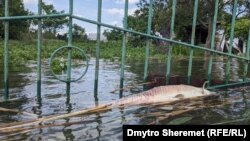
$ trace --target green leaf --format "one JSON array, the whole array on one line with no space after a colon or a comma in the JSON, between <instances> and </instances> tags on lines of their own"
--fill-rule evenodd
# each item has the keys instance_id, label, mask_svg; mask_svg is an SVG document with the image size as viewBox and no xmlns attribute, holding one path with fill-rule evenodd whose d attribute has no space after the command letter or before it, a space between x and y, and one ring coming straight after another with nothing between
<instances>
[{"instance_id":1,"label":"green leaf","mask_svg":"<svg viewBox=\"0 0 250 141\"><path fill-rule=\"evenodd\" d=\"M193 119L193 117L180 117L182 118L178 118L173 120L168 123L168 125L178 125L183 124Z\"/></svg>"}]
</instances>

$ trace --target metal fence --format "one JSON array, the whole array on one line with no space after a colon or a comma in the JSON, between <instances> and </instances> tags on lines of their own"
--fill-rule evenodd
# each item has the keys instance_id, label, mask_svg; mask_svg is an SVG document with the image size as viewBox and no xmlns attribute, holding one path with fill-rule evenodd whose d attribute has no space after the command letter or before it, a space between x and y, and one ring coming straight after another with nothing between
<instances>
[{"instance_id":1,"label":"metal fence","mask_svg":"<svg viewBox=\"0 0 250 141\"><path fill-rule=\"evenodd\" d=\"M215 54L222 55L228 57L228 61L226 67L226 71L225 84L221 85L209 86L209 88L218 88L227 86L231 86L241 84L245 84L250 82L246 79L247 75L249 58L250 38L250 29L249 31L249 35L247 47L245 56L239 56L231 53L234 36L234 29L236 17L237 6L238 0L234 0L234 5L232 19L231 23L230 40L230 44L228 53L215 50L215 40L217 17L218 16L219 0L214 0L215 4L212 27L211 44L210 48L201 47L194 44L198 10L199 0L194 0L193 22L192 27L191 43L186 43L174 40L172 36L169 39L151 35L151 31L153 12L153 0L149 0L149 8L147 28L147 33L143 33L128 29L128 24L127 20L128 16L128 0L125 0L123 27L118 27L103 23L101 20L102 14L102 0L98 0L98 16L97 20L91 20L83 17L77 16L73 14L73 0L69 0L69 10L67 14L60 14L42 15L42 0L38 0L38 14L30 16L9 16L9 0L4 0L4 17L0 17L0 21L4 21L4 98L7 99L9 98L9 21L17 20L21 20L38 19L37 46L37 96L39 100L41 97L41 68L42 28L42 20L45 18L50 18L69 17L68 43L66 46L60 47L53 53L51 59L53 59L54 54L59 50L63 48L68 48L67 72L67 76L66 80L61 80L56 77L58 79L66 83L67 89L67 94L70 94L70 86L71 82L77 81L83 77L87 70L87 67L81 77L75 80L71 80L71 65L72 49L76 49L80 51L84 57L85 54L84 51L77 47L73 46L72 41L72 20L75 19L97 25L96 59L95 70L94 93L97 97L98 89L99 63L100 53L100 47L101 27L105 27L114 29L122 31L124 33L122 39L122 49L120 79L120 88L123 88L124 76L124 71L126 51L126 47L127 33L139 35L143 36L147 38L146 47L145 46L146 51L144 73L144 80L148 77L149 54L149 46L152 39L155 39L171 43L168 47L167 61L166 80L166 84L169 84L170 80L171 70L172 54L173 44L177 44L186 47L190 48L189 62L187 76L188 79L187 84L191 84L191 79L193 59L193 55L194 49L197 49L209 52L209 61L207 74L207 78L210 82L211 80L213 59ZM244 74L244 78L239 82L233 83L229 83L230 73L230 66L232 58L236 58L245 61ZM170 35L174 34L175 26L175 21L177 0L172 0L172 11L171 24Z\"/></svg>"}]
</instances>

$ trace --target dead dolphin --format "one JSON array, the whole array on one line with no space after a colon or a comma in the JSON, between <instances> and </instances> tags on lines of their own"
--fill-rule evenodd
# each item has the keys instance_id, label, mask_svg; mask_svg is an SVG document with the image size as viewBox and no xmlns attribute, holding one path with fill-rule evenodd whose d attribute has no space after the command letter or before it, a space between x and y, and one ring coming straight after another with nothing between
<instances>
[{"instance_id":1,"label":"dead dolphin","mask_svg":"<svg viewBox=\"0 0 250 141\"><path fill-rule=\"evenodd\" d=\"M133 96L125 97L117 101L95 107L93 107L86 109L69 113L60 115L51 116L39 118L35 120L27 122L20 122L15 124L7 125L0 126L0 133L17 132L22 131L25 129L27 130L40 127L38 124L42 122L45 122L60 119L79 115L86 114L93 112L97 112L103 110L111 109L118 106L122 105L126 106L142 104L148 104L160 102L169 103L184 99L194 98L199 97L212 95L213 93L203 88L193 87L195 86L183 85L166 85L168 86L164 86L156 87L150 90L142 92Z\"/></svg>"},{"instance_id":2,"label":"dead dolphin","mask_svg":"<svg viewBox=\"0 0 250 141\"><path fill-rule=\"evenodd\" d=\"M179 84L181 85L172 85L162 86L156 87L150 90L142 92L138 94L135 94L135 95L123 98L115 102L113 102L113 105L128 105L147 104L161 102L171 102L183 99L189 98L193 98L203 96L207 96L215 93L202 88L194 87L194 86Z\"/></svg>"}]
</instances>

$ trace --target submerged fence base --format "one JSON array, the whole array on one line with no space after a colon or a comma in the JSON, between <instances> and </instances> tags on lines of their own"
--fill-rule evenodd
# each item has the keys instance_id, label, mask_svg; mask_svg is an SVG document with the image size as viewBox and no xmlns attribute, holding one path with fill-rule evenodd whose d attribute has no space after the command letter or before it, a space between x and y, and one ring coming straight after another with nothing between
<instances>
[{"instance_id":1,"label":"submerged fence base","mask_svg":"<svg viewBox=\"0 0 250 141\"><path fill-rule=\"evenodd\" d=\"M198 49L210 53L207 75L207 80L211 81L213 60L215 54L226 56L229 58L226 69L226 73L225 84L221 85L213 86L209 85L209 88L218 88L237 85L242 84L248 84L247 78L248 68L248 64L250 60L249 56L250 50L250 28L249 30L249 34L247 47L245 56L241 56L235 55L231 53L234 35L234 27L235 23L238 0L234 0L234 4L233 11L230 34L230 43L229 52L227 53L220 51L215 50L215 37L217 20L219 4L219 0L213 1L215 7L213 13L212 33L211 38L211 44L210 48L205 48L200 46L194 45L196 27L197 19L198 12L199 0L193 0L194 4L193 23L192 30L191 43L186 43L175 40L174 37L176 9L178 2L177 0L172 0L172 8L171 27L170 31L171 35L170 39L160 37L151 35L154 4L154 0L149 0L149 4L147 29L146 33L139 32L132 30L128 29L128 5L129 1L125 0L124 9L124 14L123 27L112 26L108 24L102 23L101 19L102 15L102 0L98 0L98 10L97 15L98 19L96 21L74 15L73 12L73 0L69 0L69 9L68 13L64 14L60 14L42 15L42 0L38 0L38 15L20 16L9 16L9 0L4 0L4 17L0 17L0 21L4 21L4 98L7 99L9 98L9 39L9 21L18 20L23 20L38 19L37 61L37 97L41 99L41 64L42 42L41 43L42 35L42 28L41 24L44 19L49 18L53 18L68 17L69 21L68 40L68 45L63 47L58 48L52 55L51 59L53 59L54 54L59 50L63 48L68 48L67 73L67 79L65 80L55 77L61 81L65 82L67 85L67 93L70 94L70 83L80 80L84 75L87 71L87 69L79 79L72 80L71 73L72 50L76 49L80 51L84 57L85 55L84 51L72 45L72 29L73 19L97 25L97 33L96 56L94 90L94 94L96 98L98 93L99 69L100 48L101 44L100 40L101 34L101 27L106 27L118 30L123 31L122 46L121 66L120 81L120 86L121 90L123 87L125 63L126 59L126 51L127 33L134 34L146 37L147 39L145 50L146 51L144 71L144 81L148 76L149 47L152 39L155 39L179 45L190 48L189 62L187 76L187 83L191 85L193 58L193 50ZM231 58L236 58L245 61L244 73L243 80L245 81L234 83L229 83L230 70ZM169 50L167 57L168 57L166 73L166 84L170 83L171 70L172 62L172 51L173 45L168 46ZM122 97L122 90L120 93L120 97Z\"/></svg>"}]
</instances>

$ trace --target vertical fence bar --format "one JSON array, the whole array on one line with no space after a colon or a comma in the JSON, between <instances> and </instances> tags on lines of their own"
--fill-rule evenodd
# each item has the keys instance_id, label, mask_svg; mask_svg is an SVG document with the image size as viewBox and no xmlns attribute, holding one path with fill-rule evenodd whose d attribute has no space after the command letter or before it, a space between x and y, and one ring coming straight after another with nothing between
<instances>
[{"instance_id":1,"label":"vertical fence bar","mask_svg":"<svg viewBox=\"0 0 250 141\"><path fill-rule=\"evenodd\" d=\"M219 0L215 0L215 4L214 13L212 27L211 43L210 47L214 50L215 46L215 36L216 30L217 20L218 12ZM212 69L213 59L214 54L212 54L214 53L210 54L209 60L208 71L208 82L209 80L208 86L210 86L211 76Z\"/></svg>"},{"instance_id":2,"label":"vertical fence bar","mask_svg":"<svg viewBox=\"0 0 250 141\"><path fill-rule=\"evenodd\" d=\"M121 67L120 82L120 90L121 88L120 95L120 99L122 96L122 90L124 82L124 71L126 56L126 45L127 35L126 37L127 32L124 31L123 34L122 49L122 54ZM125 0L125 7L124 12L123 27L125 29L127 29L127 25L128 9L128 0Z\"/></svg>"},{"instance_id":3,"label":"vertical fence bar","mask_svg":"<svg viewBox=\"0 0 250 141\"><path fill-rule=\"evenodd\" d=\"M68 52L67 65L67 76L66 89L66 93L69 97L70 93L70 89L71 77L71 63L72 59L71 61L72 57L72 48L68 48ZM69 18L69 22L68 37L68 46L72 46L72 27L73 21L72 17L73 11L73 0L69 0L69 14L70 14Z\"/></svg>"},{"instance_id":4,"label":"vertical fence bar","mask_svg":"<svg viewBox=\"0 0 250 141\"><path fill-rule=\"evenodd\" d=\"M166 79L166 84L169 84L170 82L171 69L172 55L172 47L173 49L172 45L169 46L168 57L167 64ZM172 9L172 13L171 22L170 37L171 35L170 39L173 39L174 37L174 27L175 19L176 11L176 7L177 1L175 0L173 0Z\"/></svg>"},{"instance_id":5,"label":"vertical fence bar","mask_svg":"<svg viewBox=\"0 0 250 141\"><path fill-rule=\"evenodd\" d=\"M196 26L197 21L198 5L198 0L195 0L194 3L194 10L193 17L192 30L191 43L193 46L195 42L195 38ZM192 70L193 54L194 51L193 48L190 48L189 64L188 69L188 76L187 83L190 84L191 82Z\"/></svg>"},{"instance_id":6,"label":"vertical fence bar","mask_svg":"<svg viewBox=\"0 0 250 141\"><path fill-rule=\"evenodd\" d=\"M95 74L94 90L94 96L97 97L98 89L98 82L99 70L99 66L100 50L100 43L101 29L101 25L98 24L97 27L97 38L96 53L96 59ZM98 21L100 24L101 20L101 14L102 4L102 0L98 0Z\"/></svg>"},{"instance_id":7,"label":"vertical fence bar","mask_svg":"<svg viewBox=\"0 0 250 141\"><path fill-rule=\"evenodd\" d=\"M37 37L38 35L37 44L37 99L40 100L41 100L41 56L42 40L42 26L41 19L38 19L38 31L37 35L38 33ZM42 13L42 0L39 0L38 3L38 15L41 15Z\"/></svg>"},{"instance_id":8,"label":"vertical fence bar","mask_svg":"<svg viewBox=\"0 0 250 141\"><path fill-rule=\"evenodd\" d=\"M9 97L9 47L8 49L9 41L9 21L4 21L4 98L6 101ZM5 17L8 17L9 15L9 0L5 0Z\"/></svg>"},{"instance_id":9,"label":"vertical fence bar","mask_svg":"<svg viewBox=\"0 0 250 141\"><path fill-rule=\"evenodd\" d=\"M248 41L246 48L246 58L250 59L249 58L250 48L250 26L249 28L248 40L247 43ZM243 81L247 81L247 78L246 80L247 77L248 72L247 74L248 71L248 63L250 62L246 61L245 60L244 72L244 76Z\"/></svg>"},{"instance_id":10,"label":"vertical fence bar","mask_svg":"<svg viewBox=\"0 0 250 141\"><path fill-rule=\"evenodd\" d=\"M152 40L147 37L146 48L145 60L144 73L144 81L145 81L148 75L149 58L149 48L151 41ZM148 19L147 30L147 34L150 35L151 33L152 22L153 10L153 0L150 0L148 15Z\"/></svg>"},{"instance_id":11,"label":"vertical fence bar","mask_svg":"<svg viewBox=\"0 0 250 141\"><path fill-rule=\"evenodd\" d=\"M230 38L229 51L229 52L227 53L232 54L232 48L233 44L234 36L235 23L236 19L237 5L238 1L236 0L234 0L233 12L232 19L230 34ZM225 82L227 85L230 78L230 70L231 66L229 65L231 65L232 57L228 57L228 59L226 67L226 75Z\"/></svg>"}]
</instances>

